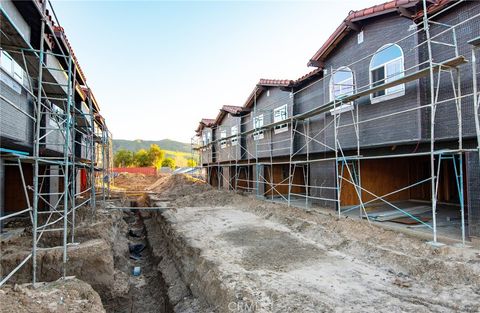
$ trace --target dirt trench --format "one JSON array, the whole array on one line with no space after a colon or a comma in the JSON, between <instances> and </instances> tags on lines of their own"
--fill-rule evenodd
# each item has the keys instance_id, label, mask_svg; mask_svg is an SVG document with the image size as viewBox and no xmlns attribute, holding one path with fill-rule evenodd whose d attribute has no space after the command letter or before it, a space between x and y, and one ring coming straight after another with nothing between
<instances>
[{"instance_id":1,"label":"dirt trench","mask_svg":"<svg viewBox=\"0 0 480 313\"><path fill-rule=\"evenodd\" d=\"M123 211L123 217L128 227L128 232L124 235L126 236L129 249L129 258L123 260L127 264L116 264L118 269L123 277L128 277L128 291L122 294L118 294L111 298L106 300L104 306L107 312L118 313L151 312L168 313L173 312L167 294L167 290L164 280L160 271L158 271L157 266L160 260L153 255L151 246L145 226L144 220L149 218L149 216L141 213L141 211L135 209L139 202L133 201L132 211L127 210ZM134 274L134 267L139 269L138 276ZM133 251L136 246L137 251Z\"/></svg>"},{"instance_id":2,"label":"dirt trench","mask_svg":"<svg viewBox=\"0 0 480 313\"><path fill-rule=\"evenodd\" d=\"M158 265L167 257L163 254L154 254L145 225L150 218L149 214L142 213L141 210L120 210L115 207L130 207L135 208L146 204L142 201L127 199L119 199L114 201L110 201L94 210L86 208L79 211L78 224L75 235L77 244L68 246L67 276L77 277L78 283L62 282L61 275L63 269L61 244L63 236L62 232L48 232L44 234L40 247L52 248L47 250L39 250L37 260L37 281L42 282L39 289L31 288L32 266L28 261L9 281L8 285L0 288L0 296L4 303L13 302L9 308L15 307L16 299L23 299L16 310L27 313L34 304L35 297L43 299L44 289L53 290L64 288L65 292L58 292L58 299L51 301L60 309L66 291L78 295L78 289L90 288L100 301L94 304L95 309L85 312L104 312L98 309L103 306L105 312L120 313L146 313L153 312L168 313L173 312L167 293L168 289ZM2 254L0 265L0 273L8 273L24 258L31 252L31 231L27 228L15 236L1 241L0 250ZM132 245L140 245L144 248L133 257L128 248ZM137 277L133 273L134 267L140 267L140 273ZM170 279L171 284L180 285L174 280ZM182 299L189 295L182 292ZM163 245L162 240L155 245ZM25 297L26 293L34 296ZM82 297L77 301L85 301Z\"/></svg>"}]
</instances>

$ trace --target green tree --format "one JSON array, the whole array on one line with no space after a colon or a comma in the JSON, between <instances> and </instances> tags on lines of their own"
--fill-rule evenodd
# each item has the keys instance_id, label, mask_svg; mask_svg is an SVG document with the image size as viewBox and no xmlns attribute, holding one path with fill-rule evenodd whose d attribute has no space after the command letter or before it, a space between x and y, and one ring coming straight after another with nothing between
<instances>
[{"instance_id":1,"label":"green tree","mask_svg":"<svg viewBox=\"0 0 480 313\"><path fill-rule=\"evenodd\" d=\"M149 157L151 162L151 165L155 166L157 169L162 166L161 165L165 157L165 152L162 150L161 150L159 146L155 144L151 144L149 149L148 152Z\"/></svg>"},{"instance_id":2,"label":"green tree","mask_svg":"<svg viewBox=\"0 0 480 313\"><path fill-rule=\"evenodd\" d=\"M162 162L162 167L170 167L171 169L175 169L176 165L175 164L175 160L171 158L165 158Z\"/></svg>"},{"instance_id":3,"label":"green tree","mask_svg":"<svg viewBox=\"0 0 480 313\"><path fill-rule=\"evenodd\" d=\"M188 159L187 160L187 166L190 167L196 167L197 163L196 160L195 160L191 158L190 158Z\"/></svg>"},{"instance_id":4,"label":"green tree","mask_svg":"<svg viewBox=\"0 0 480 313\"><path fill-rule=\"evenodd\" d=\"M137 151L134 156L134 162L136 166L143 167L148 167L152 165L152 163L148 153L147 150L143 149L141 149Z\"/></svg>"},{"instance_id":5,"label":"green tree","mask_svg":"<svg viewBox=\"0 0 480 313\"><path fill-rule=\"evenodd\" d=\"M120 149L115 153L114 158L114 163L115 167L129 167L133 165L134 161L134 157L133 152L130 151L125 149Z\"/></svg>"}]
</instances>

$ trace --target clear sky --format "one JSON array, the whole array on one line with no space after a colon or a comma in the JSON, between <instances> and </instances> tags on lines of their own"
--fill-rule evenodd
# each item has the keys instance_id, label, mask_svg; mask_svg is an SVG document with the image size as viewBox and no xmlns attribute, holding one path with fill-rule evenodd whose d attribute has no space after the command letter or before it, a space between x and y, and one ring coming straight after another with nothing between
<instances>
[{"instance_id":1,"label":"clear sky","mask_svg":"<svg viewBox=\"0 0 480 313\"><path fill-rule=\"evenodd\" d=\"M96 96L114 138L156 140L167 138L185 142L189 142L201 117L215 118L221 105L243 105L249 95L260 78L295 79L313 69L306 66L308 61L351 10L356 10L380 3L385 0L327 0L312 2L177 2L145 1L63 1L55 0L53 6L75 52L89 84Z\"/></svg>"}]
</instances>

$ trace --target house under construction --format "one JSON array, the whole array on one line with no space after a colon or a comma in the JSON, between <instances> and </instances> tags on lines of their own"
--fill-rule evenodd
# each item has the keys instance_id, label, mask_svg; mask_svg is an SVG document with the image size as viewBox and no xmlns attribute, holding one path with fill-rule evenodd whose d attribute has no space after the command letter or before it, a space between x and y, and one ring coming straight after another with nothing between
<instances>
[{"instance_id":1,"label":"house under construction","mask_svg":"<svg viewBox=\"0 0 480 313\"><path fill-rule=\"evenodd\" d=\"M49 0L15 1L2 0L0 7L0 65L1 85L0 102L0 221L3 232L9 229L9 223L23 221L24 225L32 228L32 249L30 254L18 262L18 266L11 272L1 273L0 287L23 266L33 266L33 284L36 280L37 252L43 249L53 249L42 244L42 235L46 232L54 231L63 233L63 261L65 266L67 259L67 246L75 244L75 222L76 210L83 206L95 207L96 196L104 197L107 192L111 153L111 135L101 114L99 105L89 85L64 31L56 17Z\"/></svg>"},{"instance_id":2,"label":"house under construction","mask_svg":"<svg viewBox=\"0 0 480 313\"><path fill-rule=\"evenodd\" d=\"M410 227L430 233L433 244L438 244L442 236L465 242L480 237L480 181L479 67L478 63L480 39L480 1L438 1L396 0L362 10L351 12L307 63L316 69L296 80L260 79L242 106L223 106L216 119L202 119L196 131L197 139L195 150L199 152L206 179L214 187L249 192L273 201L281 201L295 206L328 208L340 215L357 216L365 219Z\"/></svg>"}]
</instances>

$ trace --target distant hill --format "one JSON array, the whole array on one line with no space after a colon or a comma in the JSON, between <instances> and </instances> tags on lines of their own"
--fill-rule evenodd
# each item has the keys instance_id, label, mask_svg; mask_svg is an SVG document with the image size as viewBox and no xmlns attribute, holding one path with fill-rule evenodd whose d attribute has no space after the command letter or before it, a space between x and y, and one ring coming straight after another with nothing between
<instances>
[{"instance_id":1,"label":"distant hill","mask_svg":"<svg viewBox=\"0 0 480 313\"><path fill-rule=\"evenodd\" d=\"M191 153L191 145L188 143L184 143L168 139L158 140L159 141L137 140L133 140L113 139L113 151L114 153L120 149L125 149L136 152L141 149L145 149L148 150L151 144L156 144L163 150L167 150L176 152L180 152Z\"/></svg>"}]
</instances>

